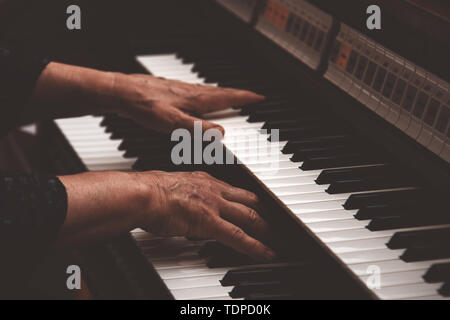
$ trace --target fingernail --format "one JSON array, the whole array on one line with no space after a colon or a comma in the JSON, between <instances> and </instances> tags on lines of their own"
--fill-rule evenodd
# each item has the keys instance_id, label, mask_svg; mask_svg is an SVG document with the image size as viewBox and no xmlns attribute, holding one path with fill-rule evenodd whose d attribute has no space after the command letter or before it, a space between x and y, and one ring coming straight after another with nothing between
<instances>
[{"instance_id":1,"label":"fingernail","mask_svg":"<svg viewBox=\"0 0 450 320\"><path fill-rule=\"evenodd\" d=\"M222 134L222 139L225 134L225 129L221 126L216 126L213 128L219 130Z\"/></svg>"},{"instance_id":2,"label":"fingernail","mask_svg":"<svg viewBox=\"0 0 450 320\"><path fill-rule=\"evenodd\" d=\"M272 261L276 259L276 253L272 250L268 248L265 251L265 256L268 261Z\"/></svg>"}]
</instances>

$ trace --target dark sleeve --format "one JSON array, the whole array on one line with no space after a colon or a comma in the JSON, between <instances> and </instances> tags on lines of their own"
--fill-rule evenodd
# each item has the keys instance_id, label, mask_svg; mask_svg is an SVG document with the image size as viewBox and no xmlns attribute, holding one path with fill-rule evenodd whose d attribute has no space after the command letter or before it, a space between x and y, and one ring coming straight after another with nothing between
<instances>
[{"instance_id":1,"label":"dark sleeve","mask_svg":"<svg viewBox=\"0 0 450 320\"><path fill-rule=\"evenodd\" d=\"M0 294L0 298L4 296L9 299L23 297L26 293L31 280L36 276L35 271L45 257L51 254L52 246L65 219L67 210L67 194L64 186L58 178L32 175L0 175Z\"/></svg>"},{"instance_id":2,"label":"dark sleeve","mask_svg":"<svg viewBox=\"0 0 450 320\"><path fill-rule=\"evenodd\" d=\"M47 65L49 61L41 57L37 57L13 49L0 46L0 137L4 136L9 130L18 125L21 114L32 95L36 83L41 73Z\"/></svg>"},{"instance_id":3,"label":"dark sleeve","mask_svg":"<svg viewBox=\"0 0 450 320\"><path fill-rule=\"evenodd\" d=\"M23 245L29 248L27 251L33 248L44 249L54 242L60 229L66 218L67 206L67 196L65 188L58 178L34 175L0 175L0 244L6 244L19 247Z\"/></svg>"}]
</instances>

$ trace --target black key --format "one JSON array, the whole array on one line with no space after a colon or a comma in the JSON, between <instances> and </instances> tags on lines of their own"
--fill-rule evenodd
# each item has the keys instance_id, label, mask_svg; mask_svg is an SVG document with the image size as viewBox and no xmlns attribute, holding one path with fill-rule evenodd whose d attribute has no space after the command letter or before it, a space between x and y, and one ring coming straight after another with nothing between
<instances>
[{"instance_id":1,"label":"black key","mask_svg":"<svg viewBox=\"0 0 450 320\"><path fill-rule=\"evenodd\" d=\"M343 153L355 150L355 146L343 145L337 145L333 146L319 148L305 148L297 150L295 152L291 159L294 162L299 162L303 161L308 158L326 156L332 155L338 153Z\"/></svg>"},{"instance_id":2,"label":"black key","mask_svg":"<svg viewBox=\"0 0 450 320\"><path fill-rule=\"evenodd\" d=\"M297 128L301 126L310 125L314 124L315 125L326 125L327 122L324 121L318 117L310 116L301 116L297 119L281 120L270 120L266 122L265 123L262 128L263 129L278 129L293 128Z\"/></svg>"},{"instance_id":3,"label":"black key","mask_svg":"<svg viewBox=\"0 0 450 320\"><path fill-rule=\"evenodd\" d=\"M247 256L244 255L237 252L231 248L214 241L207 242L200 250L198 254L202 257L208 259L207 266L211 268L230 267L234 267L239 266L256 264L256 262Z\"/></svg>"},{"instance_id":4,"label":"black key","mask_svg":"<svg viewBox=\"0 0 450 320\"><path fill-rule=\"evenodd\" d=\"M227 81L231 79L235 79L244 80L251 82L258 80L249 76L244 75L239 68L233 67L226 67L222 68L217 68L216 70L209 72L199 72L199 76L204 78L209 82L216 82Z\"/></svg>"},{"instance_id":5,"label":"black key","mask_svg":"<svg viewBox=\"0 0 450 320\"><path fill-rule=\"evenodd\" d=\"M287 98L281 98L279 99L269 99L261 102L240 107L234 107L241 110L240 114L243 115L249 115L253 112L267 110L272 110L288 106L292 106L296 103Z\"/></svg>"},{"instance_id":6,"label":"black key","mask_svg":"<svg viewBox=\"0 0 450 320\"><path fill-rule=\"evenodd\" d=\"M447 281L438 291L439 294L445 297L450 297L450 281Z\"/></svg>"},{"instance_id":7,"label":"black key","mask_svg":"<svg viewBox=\"0 0 450 320\"><path fill-rule=\"evenodd\" d=\"M165 144L165 145L169 146L172 142L168 136L154 134L156 135L148 136L144 137L124 138L118 148L120 150L129 150L135 147L136 146L149 146L161 145Z\"/></svg>"},{"instance_id":8,"label":"black key","mask_svg":"<svg viewBox=\"0 0 450 320\"><path fill-rule=\"evenodd\" d=\"M133 128L121 128L123 129L114 128L112 131L111 137L109 137L113 140L128 138L140 138L148 136L152 136L154 133L154 131L146 129L144 129L140 127L135 127Z\"/></svg>"},{"instance_id":9,"label":"black key","mask_svg":"<svg viewBox=\"0 0 450 320\"><path fill-rule=\"evenodd\" d=\"M413 187L414 183L409 179L401 178L397 176L378 176L374 177L369 177L358 179L357 178L346 180L337 181L332 183L325 191L330 194L334 194L365 191L374 190L379 190L395 188L406 187Z\"/></svg>"},{"instance_id":10,"label":"black key","mask_svg":"<svg viewBox=\"0 0 450 320\"><path fill-rule=\"evenodd\" d=\"M435 264L430 267L427 271L423 277L426 282L432 283L436 283L450 280L450 263L442 263L438 264Z\"/></svg>"},{"instance_id":11,"label":"black key","mask_svg":"<svg viewBox=\"0 0 450 320\"><path fill-rule=\"evenodd\" d=\"M407 217L416 215L423 210L423 206L422 206L417 203L413 202L405 205L377 205L364 207L360 208L356 214L355 213L355 218L359 220L366 220L378 218L391 217L399 217L403 216Z\"/></svg>"},{"instance_id":12,"label":"black key","mask_svg":"<svg viewBox=\"0 0 450 320\"><path fill-rule=\"evenodd\" d=\"M333 126L324 127L321 125L316 125L312 124L312 125L301 128L294 128L280 129L278 133L278 137L279 141L287 141L307 138L311 138L323 135L338 134L345 134L348 130L344 128L337 128ZM272 136L268 141L273 141Z\"/></svg>"},{"instance_id":13,"label":"black key","mask_svg":"<svg viewBox=\"0 0 450 320\"><path fill-rule=\"evenodd\" d=\"M376 166L356 168L332 169L323 171L316 180L316 183L320 185L333 183L339 181L351 179L367 177L392 174L399 169L390 165L379 165L381 166Z\"/></svg>"},{"instance_id":14,"label":"black key","mask_svg":"<svg viewBox=\"0 0 450 320\"><path fill-rule=\"evenodd\" d=\"M344 208L348 210L359 209L365 207L379 205L402 204L412 202L419 197L424 197L424 192L420 190L415 189L413 190L407 190L387 192L379 192L369 193L355 194L351 195L344 205Z\"/></svg>"},{"instance_id":15,"label":"black key","mask_svg":"<svg viewBox=\"0 0 450 320\"><path fill-rule=\"evenodd\" d=\"M244 298L251 294L259 294L263 293L268 294L287 294L292 293L292 288L286 289L287 285L278 281L268 281L270 282L252 283L253 282L246 283L242 283L238 286L234 287L230 293L229 292L230 297L235 298Z\"/></svg>"},{"instance_id":16,"label":"black key","mask_svg":"<svg viewBox=\"0 0 450 320\"><path fill-rule=\"evenodd\" d=\"M304 162L300 168L303 170L313 170L342 167L351 166L364 165L368 165L381 162L380 161L377 156L369 155L365 155L356 151L350 153L331 156L318 157L312 158L305 158Z\"/></svg>"},{"instance_id":17,"label":"black key","mask_svg":"<svg viewBox=\"0 0 450 320\"><path fill-rule=\"evenodd\" d=\"M411 231L399 232L395 233L394 235L387 244L388 247L392 249L398 249L412 247L425 246L429 246L438 245L443 242L450 245L450 228L439 228L441 229Z\"/></svg>"},{"instance_id":18,"label":"black key","mask_svg":"<svg viewBox=\"0 0 450 320\"><path fill-rule=\"evenodd\" d=\"M296 274L305 273L311 269L311 264L306 262L304 263L298 263L291 265L280 266L248 268L244 269L234 270L229 271L220 282L224 286L232 286L245 281L250 282L257 282L266 281L279 280L283 278L290 278Z\"/></svg>"},{"instance_id":19,"label":"black key","mask_svg":"<svg viewBox=\"0 0 450 320\"><path fill-rule=\"evenodd\" d=\"M210 258L206 263L209 268L215 268L234 267L257 264L259 263L246 256L234 252L232 253L220 255L216 255Z\"/></svg>"},{"instance_id":20,"label":"black key","mask_svg":"<svg viewBox=\"0 0 450 320\"><path fill-rule=\"evenodd\" d=\"M422 216L419 217L415 216L409 217L403 216L383 217L379 217L375 218L367 225L367 229L374 231L390 230L395 229L417 227L421 227L428 226L445 224L450 222L450 217L437 217L433 216L429 217L426 213L428 211L424 210L422 212Z\"/></svg>"},{"instance_id":21,"label":"black key","mask_svg":"<svg viewBox=\"0 0 450 320\"><path fill-rule=\"evenodd\" d=\"M192 70L194 72L202 71L207 70L212 70L209 68L214 68L219 66L222 67L232 67L236 65L231 62L232 61L224 60L213 59L211 60L206 60L198 62L196 62Z\"/></svg>"},{"instance_id":22,"label":"black key","mask_svg":"<svg viewBox=\"0 0 450 320\"><path fill-rule=\"evenodd\" d=\"M450 243L440 243L434 246L421 247L417 247L407 248L406 250L400 257L403 261L407 262L428 261L428 260L445 259L450 258Z\"/></svg>"},{"instance_id":23,"label":"black key","mask_svg":"<svg viewBox=\"0 0 450 320\"><path fill-rule=\"evenodd\" d=\"M278 294L274 293L271 294L267 293L252 293L246 296L246 300L296 300L298 299L296 295L295 294L283 293Z\"/></svg>"},{"instance_id":24,"label":"black key","mask_svg":"<svg viewBox=\"0 0 450 320\"><path fill-rule=\"evenodd\" d=\"M351 135L347 134L339 134L335 135L320 135L316 137L310 138L304 138L292 140L288 142L285 146L282 151L285 154L292 154L297 150L301 148L312 147L323 147L332 146L339 143L351 143L355 141L355 140Z\"/></svg>"},{"instance_id":25,"label":"black key","mask_svg":"<svg viewBox=\"0 0 450 320\"><path fill-rule=\"evenodd\" d=\"M126 151L124 155L125 158L130 158L141 157L157 153L165 153L170 152L170 148L169 150L166 146L162 146L152 147L150 149L148 145L143 145L141 146L137 146Z\"/></svg>"},{"instance_id":26,"label":"black key","mask_svg":"<svg viewBox=\"0 0 450 320\"><path fill-rule=\"evenodd\" d=\"M255 122L265 122L270 120L275 121L280 121L290 119L293 117L297 118L303 115L304 111L298 108L290 106L286 106L273 110L259 110L251 113L249 117L248 122L252 123Z\"/></svg>"}]
</instances>

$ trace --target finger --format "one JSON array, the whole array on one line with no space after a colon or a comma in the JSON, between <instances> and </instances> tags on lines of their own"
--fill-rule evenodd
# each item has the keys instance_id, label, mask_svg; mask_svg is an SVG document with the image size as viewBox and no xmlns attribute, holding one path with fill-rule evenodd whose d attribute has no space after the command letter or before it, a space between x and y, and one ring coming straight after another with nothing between
<instances>
[{"instance_id":1,"label":"finger","mask_svg":"<svg viewBox=\"0 0 450 320\"><path fill-rule=\"evenodd\" d=\"M193 133L194 132L195 124L196 122L201 124L202 131L204 132L208 130L213 129L219 130L222 137L223 137L225 133L225 129L221 126L217 124L198 118L187 114L177 109L175 112L177 113L175 119L176 119L174 124L176 129L177 128L183 128L187 129L191 132Z\"/></svg>"},{"instance_id":2,"label":"finger","mask_svg":"<svg viewBox=\"0 0 450 320\"><path fill-rule=\"evenodd\" d=\"M240 203L251 208L255 210L259 210L259 198L253 193L244 189L234 187L227 184L223 183L225 186L221 192L222 197L227 200L234 202Z\"/></svg>"},{"instance_id":3,"label":"finger","mask_svg":"<svg viewBox=\"0 0 450 320\"><path fill-rule=\"evenodd\" d=\"M224 244L236 250L237 251L249 256L258 261L273 261L276 256L272 250L260 242L246 234L242 229L220 218L215 218L211 227L215 239Z\"/></svg>"},{"instance_id":4,"label":"finger","mask_svg":"<svg viewBox=\"0 0 450 320\"><path fill-rule=\"evenodd\" d=\"M219 110L235 106L240 106L259 102L264 101L265 97L256 93L250 91L242 90L227 88L215 88L210 95L205 95L205 104L210 107L208 111L212 111L211 108L214 110Z\"/></svg>"},{"instance_id":5,"label":"finger","mask_svg":"<svg viewBox=\"0 0 450 320\"><path fill-rule=\"evenodd\" d=\"M251 234L256 236L259 238L269 238L270 232L270 228L268 224L261 217L255 210L239 203L228 201L224 199L220 204L219 210L222 217L228 221L240 227Z\"/></svg>"}]
</instances>

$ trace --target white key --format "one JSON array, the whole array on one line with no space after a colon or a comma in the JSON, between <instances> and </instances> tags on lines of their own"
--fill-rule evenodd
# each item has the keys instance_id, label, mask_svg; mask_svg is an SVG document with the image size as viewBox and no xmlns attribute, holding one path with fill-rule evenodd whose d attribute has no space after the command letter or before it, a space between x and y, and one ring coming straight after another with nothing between
<instances>
[{"instance_id":1,"label":"white key","mask_svg":"<svg viewBox=\"0 0 450 320\"><path fill-rule=\"evenodd\" d=\"M335 194L331 195L327 194L323 192L312 193L308 194L300 194L285 196L279 196L280 200L287 206L298 204L323 202L336 200L340 200L341 205L351 195L350 193L342 194ZM303 214L301 213L295 213L298 214ZM339 207L342 209L342 206ZM346 211L349 212L351 211Z\"/></svg>"},{"instance_id":2,"label":"white key","mask_svg":"<svg viewBox=\"0 0 450 320\"><path fill-rule=\"evenodd\" d=\"M396 286L400 285L424 283L423 275L425 274L425 270L416 270L412 271L409 271L393 273L389 273L380 275L380 287ZM367 283L372 276L364 276L360 278Z\"/></svg>"},{"instance_id":3,"label":"white key","mask_svg":"<svg viewBox=\"0 0 450 320\"><path fill-rule=\"evenodd\" d=\"M181 289L172 290L171 292L175 299L180 300L188 300L205 299L209 299L215 297L221 297L226 295L231 289L218 285L215 286L195 288Z\"/></svg>"},{"instance_id":4,"label":"white key","mask_svg":"<svg viewBox=\"0 0 450 320\"><path fill-rule=\"evenodd\" d=\"M169 279L164 282L170 290L181 289L194 288L198 288L210 286L216 286L220 283L219 281L224 277L221 275L211 275L213 276L195 277L190 277L178 279Z\"/></svg>"},{"instance_id":5,"label":"white key","mask_svg":"<svg viewBox=\"0 0 450 320\"><path fill-rule=\"evenodd\" d=\"M418 283L420 284L415 284L405 285L386 287L382 287L379 289L372 290L382 299L387 299L391 300L411 298L424 296L436 294L438 289L443 285L441 284Z\"/></svg>"},{"instance_id":6,"label":"white key","mask_svg":"<svg viewBox=\"0 0 450 320\"><path fill-rule=\"evenodd\" d=\"M376 266L380 268L382 274L385 273L389 273L406 271L419 270L425 270L433 264L438 263L446 263L450 262L450 259L444 259L429 261L411 262L407 263L402 260L398 259L392 259L394 260L377 262ZM358 276L364 276L368 275L367 271L369 267L373 265L373 263L363 263L357 264L349 265L350 269Z\"/></svg>"},{"instance_id":7,"label":"white key","mask_svg":"<svg viewBox=\"0 0 450 320\"><path fill-rule=\"evenodd\" d=\"M324 232L336 231L343 230L360 229L365 227L369 223L366 221L360 221L353 218L353 219L333 221L318 222L310 223L306 223L308 227L315 233ZM303 221L302 217L299 218Z\"/></svg>"},{"instance_id":8,"label":"white key","mask_svg":"<svg viewBox=\"0 0 450 320\"><path fill-rule=\"evenodd\" d=\"M322 191L324 192L328 187L327 185L308 184L310 185L297 185L293 186L281 187L272 188L271 190L275 195L280 196L296 194L314 193Z\"/></svg>"},{"instance_id":9,"label":"white key","mask_svg":"<svg viewBox=\"0 0 450 320\"><path fill-rule=\"evenodd\" d=\"M405 250L391 250L387 248L385 249L381 249L362 251L351 252L341 253L337 254L342 261L347 264L355 264L373 262L383 261L387 261L395 259L400 257Z\"/></svg>"},{"instance_id":10,"label":"white key","mask_svg":"<svg viewBox=\"0 0 450 320\"><path fill-rule=\"evenodd\" d=\"M298 217L305 223L313 223L329 221L345 220L352 219L354 218L350 211L344 210L333 210L335 211L330 211L320 212L314 213L304 214Z\"/></svg>"},{"instance_id":11,"label":"white key","mask_svg":"<svg viewBox=\"0 0 450 320\"><path fill-rule=\"evenodd\" d=\"M386 249L386 243L389 241L390 237L380 237L382 238L368 239L358 240L344 241L327 243L328 247L337 254L345 253L350 252L363 251L381 249Z\"/></svg>"},{"instance_id":12,"label":"white key","mask_svg":"<svg viewBox=\"0 0 450 320\"><path fill-rule=\"evenodd\" d=\"M188 268L174 268L159 270L159 274L163 280L172 279L191 277L207 276L216 275L220 275L224 276L229 269L225 268L212 268L214 269L209 268L205 265L206 266L195 266Z\"/></svg>"}]
</instances>

